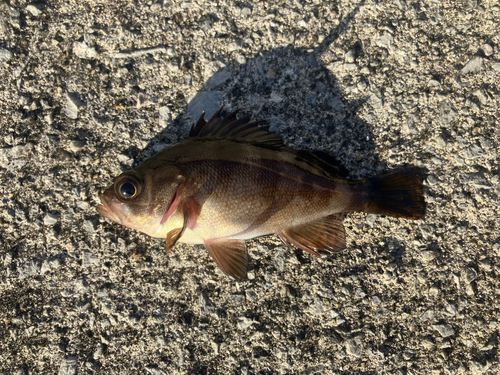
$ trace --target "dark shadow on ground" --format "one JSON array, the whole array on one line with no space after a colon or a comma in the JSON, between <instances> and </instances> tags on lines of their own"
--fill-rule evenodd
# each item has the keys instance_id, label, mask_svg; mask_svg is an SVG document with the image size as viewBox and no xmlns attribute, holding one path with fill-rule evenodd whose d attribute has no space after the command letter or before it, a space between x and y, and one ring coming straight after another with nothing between
<instances>
[{"instance_id":1,"label":"dark shadow on ground","mask_svg":"<svg viewBox=\"0 0 500 375\"><path fill-rule=\"evenodd\" d=\"M340 21L339 26L332 31L319 46L312 51L288 46L261 53L258 57L248 60L243 64L233 61L224 61L222 57L219 59L226 67L214 74L190 101L184 111L166 128L155 136L136 158L136 165L155 154L161 148L186 138L191 124L205 111L207 119L221 107L224 107L227 113L237 109L241 110L241 115L251 114L254 120L260 120L272 130L285 139L287 144L296 149L311 149L325 151L337 159L341 167L351 172L353 177L366 177L386 168L377 157L371 127L357 116L357 112L361 106L365 104L365 99L353 102L343 99L343 86L329 70L319 62L319 58L342 34L349 23L356 15L365 1L361 1L354 10Z\"/></svg>"}]
</instances>

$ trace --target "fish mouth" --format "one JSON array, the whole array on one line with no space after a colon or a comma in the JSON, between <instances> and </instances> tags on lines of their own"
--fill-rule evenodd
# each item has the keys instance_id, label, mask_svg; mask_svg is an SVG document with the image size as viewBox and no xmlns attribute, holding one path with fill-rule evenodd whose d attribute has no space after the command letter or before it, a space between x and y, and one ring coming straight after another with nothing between
<instances>
[{"instance_id":1,"label":"fish mouth","mask_svg":"<svg viewBox=\"0 0 500 375\"><path fill-rule=\"evenodd\" d=\"M111 209L111 207L110 203L108 199L104 193L100 193L99 197L101 201L101 205L97 206L96 209L99 214L115 222L120 223L122 222L116 212Z\"/></svg>"}]
</instances>

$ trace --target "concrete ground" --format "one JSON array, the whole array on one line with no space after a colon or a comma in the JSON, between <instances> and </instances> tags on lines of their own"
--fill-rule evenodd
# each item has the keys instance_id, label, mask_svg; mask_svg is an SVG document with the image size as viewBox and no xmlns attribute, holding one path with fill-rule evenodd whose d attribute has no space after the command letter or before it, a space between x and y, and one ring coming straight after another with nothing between
<instances>
[{"instance_id":1,"label":"concrete ground","mask_svg":"<svg viewBox=\"0 0 500 375\"><path fill-rule=\"evenodd\" d=\"M499 206L500 4L495 0L296 1L187 1L0 0L0 373L7 374L435 374L497 374L500 319L500 210ZM323 259L286 249L274 235L250 241L250 280L238 284L219 272L203 246L178 245L167 255L164 243L110 222L97 214L98 192L111 184L114 177L170 145L186 138L190 126L203 110L213 114L220 106L262 119L293 148L325 151L336 157L352 178L364 178L412 164L426 168L427 219L419 222L364 214L347 215L347 250Z\"/></svg>"}]
</instances>

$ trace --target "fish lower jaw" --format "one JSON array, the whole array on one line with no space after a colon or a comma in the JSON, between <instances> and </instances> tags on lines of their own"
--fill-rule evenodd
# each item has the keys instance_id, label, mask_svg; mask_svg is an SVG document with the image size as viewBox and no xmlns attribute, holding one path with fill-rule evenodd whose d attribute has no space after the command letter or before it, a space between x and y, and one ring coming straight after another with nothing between
<instances>
[{"instance_id":1,"label":"fish lower jaw","mask_svg":"<svg viewBox=\"0 0 500 375\"><path fill-rule=\"evenodd\" d=\"M110 220L119 224L121 224L121 221L115 213L110 210L108 206L102 205L100 205L96 207L96 211L102 216Z\"/></svg>"}]
</instances>

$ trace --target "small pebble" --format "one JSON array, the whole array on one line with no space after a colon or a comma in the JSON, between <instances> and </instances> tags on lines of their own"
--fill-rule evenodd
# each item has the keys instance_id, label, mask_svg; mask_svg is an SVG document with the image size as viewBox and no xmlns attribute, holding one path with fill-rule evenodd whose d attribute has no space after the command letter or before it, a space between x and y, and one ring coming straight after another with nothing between
<instances>
[{"instance_id":1,"label":"small pebble","mask_svg":"<svg viewBox=\"0 0 500 375\"><path fill-rule=\"evenodd\" d=\"M89 220L84 220L83 223L83 229L89 234L95 234L95 229L93 223Z\"/></svg>"},{"instance_id":2,"label":"small pebble","mask_svg":"<svg viewBox=\"0 0 500 375\"><path fill-rule=\"evenodd\" d=\"M180 68L179 69L179 64L177 60L171 60L167 65L167 67L171 73L176 73L178 72Z\"/></svg>"},{"instance_id":3,"label":"small pebble","mask_svg":"<svg viewBox=\"0 0 500 375\"><path fill-rule=\"evenodd\" d=\"M465 272L464 278L466 283L469 284L473 282L477 277L477 273L473 268L469 267Z\"/></svg>"},{"instance_id":4,"label":"small pebble","mask_svg":"<svg viewBox=\"0 0 500 375\"><path fill-rule=\"evenodd\" d=\"M489 369L488 362L484 365L482 363L474 361L472 361L468 363L469 370L471 375L483 375L487 373L488 373L488 367Z\"/></svg>"},{"instance_id":5,"label":"small pebble","mask_svg":"<svg viewBox=\"0 0 500 375\"><path fill-rule=\"evenodd\" d=\"M241 317L238 322L237 325L240 330L245 330L257 322L245 317Z\"/></svg>"},{"instance_id":6,"label":"small pebble","mask_svg":"<svg viewBox=\"0 0 500 375\"><path fill-rule=\"evenodd\" d=\"M465 164L465 160L458 155L454 155L455 161L458 165L463 166Z\"/></svg>"},{"instance_id":7,"label":"small pebble","mask_svg":"<svg viewBox=\"0 0 500 375\"><path fill-rule=\"evenodd\" d=\"M369 226L372 227L377 220L378 216L374 214L368 214L366 217L366 221Z\"/></svg>"},{"instance_id":8,"label":"small pebble","mask_svg":"<svg viewBox=\"0 0 500 375\"><path fill-rule=\"evenodd\" d=\"M368 82L365 80L360 80L362 81L358 82L357 87L359 90L365 90L368 86Z\"/></svg>"},{"instance_id":9,"label":"small pebble","mask_svg":"<svg viewBox=\"0 0 500 375\"><path fill-rule=\"evenodd\" d=\"M43 221L45 225L52 225L56 224L58 220L58 216L54 214L50 213L47 213L44 217Z\"/></svg>"},{"instance_id":10,"label":"small pebble","mask_svg":"<svg viewBox=\"0 0 500 375\"><path fill-rule=\"evenodd\" d=\"M494 53L493 48L491 45L485 43L485 44L482 45L481 48L484 53L485 56L490 56Z\"/></svg>"},{"instance_id":11,"label":"small pebble","mask_svg":"<svg viewBox=\"0 0 500 375\"><path fill-rule=\"evenodd\" d=\"M423 251L421 255L422 255L422 259L426 262L429 262L435 259L436 258L436 254L432 251Z\"/></svg>"},{"instance_id":12,"label":"small pebble","mask_svg":"<svg viewBox=\"0 0 500 375\"><path fill-rule=\"evenodd\" d=\"M407 361L414 357L415 353L413 350L408 349L403 352L403 359L405 359Z\"/></svg>"},{"instance_id":13,"label":"small pebble","mask_svg":"<svg viewBox=\"0 0 500 375\"><path fill-rule=\"evenodd\" d=\"M441 324L443 325L433 325L432 327L444 338L452 336L456 333L455 332L451 326L452 325L445 324Z\"/></svg>"},{"instance_id":14,"label":"small pebble","mask_svg":"<svg viewBox=\"0 0 500 375\"><path fill-rule=\"evenodd\" d=\"M282 249L278 249L280 250L275 251L273 262L275 267L277 271L281 273L285 271L286 269L286 252Z\"/></svg>"},{"instance_id":15,"label":"small pebble","mask_svg":"<svg viewBox=\"0 0 500 375\"><path fill-rule=\"evenodd\" d=\"M283 101L283 97L282 97L274 91L271 93L269 101L276 103L279 103Z\"/></svg>"},{"instance_id":16,"label":"small pebble","mask_svg":"<svg viewBox=\"0 0 500 375\"><path fill-rule=\"evenodd\" d=\"M173 48L169 47L168 49L167 47L166 53L170 58L174 58L176 55L175 50Z\"/></svg>"},{"instance_id":17,"label":"small pebble","mask_svg":"<svg viewBox=\"0 0 500 375\"><path fill-rule=\"evenodd\" d=\"M166 106L163 106L159 108L159 124L162 128L166 128L172 121L172 114L170 109Z\"/></svg>"},{"instance_id":18,"label":"small pebble","mask_svg":"<svg viewBox=\"0 0 500 375\"><path fill-rule=\"evenodd\" d=\"M200 308L201 313L204 314L211 314L215 313L215 307L210 299L208 293L204 292L200 294L198 301Z\"/></svg>"},{"instance_id":19,"label":"small pebble","mask_svg":"<svg viewBox=\"0 0 500 375\"><path fill-rule=\"evenodd\" d=\"M448 100L445 100L440 103L439 107L440 111L440 119L442 124L447 126L450 125L453 120L457 115L458 117L458 112L454 105Z\"/></svg>"},{"instance_id":20,"label":"small pebble","mask_svg":"<svg viewBox=\"0 0 500 375\"><path fill-rule=\"evenodd\" d=\"M208 90L216 88L220 86L226 82L231 79L231 71L227 68L225 64L219 61L214 61L205 65L204 74L204 78L205 84L204 86L205 90Z\"/></svg>"},{"instance_id":21,"label":"small pebble","mask_svg":"<svg viewBox=\"0 0 500 375\"><path fill-rule=\"evenodd\" d=\"M2 48L0 48L0 63L5 63L11 60L12 56L12 52L6 49Z\"/></svg>"},{"instance_id":22,"label":"small pebble","mask_svg":"<svg viewBox=\"0 0 500 375\"><path fill-rule=\"evenodd\" d=\"M242 39L236 39L235 41L228 44L228 49L230 52L234 51L239 50L243 47L244 43Z\"/></svg>"},{"instance_id":23,"label":"small pebble","mask_svg":"<svg viewBox=\"0 0 500 375\"><path fill-rule=\"evenodd\" d=\"M257 296L254 290L252 289L248 289L245 291L246 299L252 302L253 302L257 300Z\"/></svg>"},{"instance_id":24,"label":"small pebble","mask_svg":"<svg viewBox=\"0 0 500 375\"><path fill-rule=\"evenodd\" d=\"M474 94L481 103L483 105L484 105L488 102L488 98L485 93L483 89L479 89L475 91Z\"/></svg>"},{"instance_id":25,"label":"small pebble","mask_svg":"<svg viewBox=\"0 0 500 375\"><path fill-rule=\"evenodd\" d=\"M444 306L445 306L445 310L443 313L446 315L451 316L455 316L457 312L457 307L452 303L450 303L446 302Z\"/></svg>"},{"instance_id":26,"label":"small pebble","mask_svg":"<svg viewBox=\"0 0 500 375\"><path fill-rule=\"evenodd\" d=\"M431 349L435 347L435 344L431 336L428 337L424 338L423 342L422 340L422 345L427 349Z\"/></svg>"},{"instance_id":27,"label":"small pebble","mask_svg":"<svg viewBox=\"0 0 500 375\"><path fill-rule=\"evenodd\" d=\"M438 178L435 175L431 174L427 176L427 183L431 186L438 184L440 182Z\"/></svg>"},{"instance_id":28,"label":"small pebble","mask_svg":"<svg viewBox=\"0 0 500 375\"><path fill-rule=\"evenodd\" d=\"M484 64L483 59L481 56L473 56L465 65L460 72L461 74L476 73L483 69L484 68Z\"/></svg>"},{"instance_id":29,"label":"small pebble","mask_svg":"<svg viewBox=\"0 0 500 375\"><path fill-rule=\"evenodd\" d=\"M317 316L323 316L328 310L327 306L325 306L325 305L320 298L315 298L313 303L309 305L309 310L312 315Z\"/></svg>"},{"instance_id":30,"label":"small pebble","mask_svg":"<svg viewBox=\"0 0 500 375\"><path fill-rule=\"evenodd\" d=\"M422 271L419 271L417 274L417 278L419 282L423 283L427 281L428 280L428 276L426 272Z\"/></svg>"},{"instance_id":31,"label":"small pebble","mask_svg":"<svg viewBox=\"0 0 500 375\"><path fill-rule=\"evenodd\" d=\"M98 256L89 251L84 251L83 254L82 265L83 267L87 267L100 264L99 263L99 259Z\"/></svg>"},{"instance_id":32,"label":"small pebble","mask_svg":"<svg viewBox=\"0 0 500 375\"><path fill-rule=\"evenodd\" d=\"M86 144L82 141L78 140L74 140L70 142L69 147L70 151L75 152L77 152L81 150L85 145Z\"/></svg>"},{"instance_id":33,"label":"small pebble","mask_svg":"<svg viewBox=\"0 0 500 375\"><path fill-rule=\"evenodd\" d=\"M76 56L82 59L94 59L98 57L98 54L95 48L89 45L84 41L80 42L75 42L73 45L73 51Z\"/></svg>"},{"instance_id":34,"label":"small pebble","mask_svg":"<svg viewBox=\"0 0 500 375\"><path fill-rule=\"evenodd\" d=\"M61 362L58 375L75 375L77 374L78 366L78 357L74 355L70 355L70 356L65 357Z\"/></svg>"},{"instance_id":35,"label":"small pebble","mask_svg":"<svg viewBox=\"0 0 500 375\"><path fill-rule=\"evenodd\" d=\"M10 22L15 28L20 29L21 27L21 11L13 6L11 7L10 8Z\"/></svg>"},{"instance_id":36,"label":"small pebble","mask_svg":"<svg viewBox=\"0 0 500 375\"><path fill-rule=\"evenodd\" d=\"M27 5L25 9L35 17L38 17L42 12L38 7L33 4Z\"/></svg>"},{"instance_id":37,"label":"small pebble","mask_svg":"<svg viewBox=\"0 0 500 375\"><path fill-rule=\"evenodd\" d=\"M375 109L381 109L383 106L383 101L377 94L373 93L373 94L369 96L368 101L369 104Z\"/></svg>"},{"instance_id":38,"label":"small pebble","mask_svg":"<svg viewBox=\"0 0 500 375\"><path fill-rule=\"evenodd\" d=\"M243 7L241 10L241 14L243 17L247 17L251 15L252 13L252 9L247 7Z\"/></svg>"},{"instance_id":39,"label":"small pebble","mask_svg":"<svg viewBox=\"0 0 500 375\"><path fill-rule=\"evenodd\" d=\"M436 146L439 148L445 148L447 144L445 138L444 140L443 136L438 136L436 139Z\"/></svg>"},{"instance_id":40,"label":"small pebble","mask_svg":"<svg viewBox=\"0 0 500 375\"><path fill-rule=\"evenodd\" d=\"M436 157L432 157L431 160L433 164L437 165L441 165L443 163L441 158Z\"/></svg>"},{"instance_id":41,"label":"small pebble","mask_svg":"<svg viewBox=\"0 0 500 375\"><path fill-rule=\"evenodd\" d=\"M88 209L89 209L90 206L88 202L84 201L77 201L76 204L76 206L80 209L84 211Z\"/></svg>"},{"instance_id":42,"label":"small pebble","mask_svg":"<svg viewBox=\"0 0 500 375\"><path fill-rule=\"evenodd\" d=\"M117 156L117 160L122 163L129 166L133 164L134 159L129 157L128 155L120 154L118 155Z\"/></svg>"},{"instance_id":43,"label":"small pebble","mask_svg":"<svg viewBox=\"0 0 500 375\"><path fill-rule=\"evenodd\" d=\"M66 93L66 103L65 112L68 117L72 119L77 119L79 110L86 105L84 101L83 101L78 93L71 92L67 92L69 93Z\"/></svg>"},{"instance_id":44,"label":"small pebble","mask_svg":"<svg viewBox=\"0 0 500 375\"><path fill-rule=\"evenodd\" d=\"M364 348L364 344L361 336L358 336L353 338L346 340L345 345L347 354L356 357L360 358L363 354Z\"/></svg>"},{"instance_id":45,"label":"small pebble","mask_svg":"<svg viewBox=\"0 0 500 375\"><path fill-rule=\"evenodd\" d=\"M137 109L140 109L148 104L148 101L146 95L142 93L139 93L137 97L136 106Z\"/></svg>"},{"instance_id":46,"label":"small pebble","mask_svg":"<svg viewBox=\"0 0 500 375\"><path fill-rule=\"evenodd\" d=\"M428 309L421 315L421 319L424 321L431 321L435 318L435 314L433 310L432 309Z\"/></svg>"},{"instance_id":47,"label":"small pebble","mask_svg":"<svg viewBox=\"0 0 500 375\"><path fill-rule=\"evenodd\" d=\"M431 79L431 80L428 81L427 86L430 87L438 87L440 86L440 82L436 80Z\"/></svg>"},{"instance_id":48,"label":"small pebble","mask_svg":"<svg viewBox=\"0 0 500 375\"><path fill-rule=\"evenodd\" d=\"M384 33L379 39L377 43L378 46L385 48L390 48L394 40L393 36L389 33L388 32L384 32Z\"/></svg>"},{"instance_id":49,"label":"small pebble","mask_svg":"<svg viewBox=\"0 0 500 375\"><path fill-rule=\"evenodd\" d=\"M483 270L487 272L491 271L492 269L492 261L489 259L488 258L481 260L479 263L479 267Z\"/></svg>"},{"instance_id":50,"label":"small pebble","mask_svg":"<svg viewBox=\"0 0 500 375\"><path fill-rule=\"evenodd\" d=\"M358 68L357 64L353 63L347 63L343 65L344 69L347 71L354 71L358 69Z\"/></svg>"},{"instance_id":51,"label":"small pebble","mask_svg":"<svg viewBox=\"0 0 500 375\"><path fill-rule=\"evenodd\" d=\"M236 57L236 61L241 65L246 64L247 61L245 56L241 55L239 55Z\"/></svg>"},{"instance_id":52,"label":"small pebble","mask_svg":"<svg viewBox=\"0 0 500 375\"><path fill-rule=\"evenodd\" d=\"M355 50L351 49L345 55L345 61L348 63L354 63L356 59L356 54Z\"/></svg>"},{"instance_id":53,"label":"small pebble","mask_svg":"<svg viewBox=\"0 0 500 375\"><path fill-rule=\"evenodd\" d=\"M40 264L32 260L29 261L24 263L20 265L18 270L19 274L19 279L22 280L35 275L41 270Z\"/></svg>"},{"instance_id":54,"label":"small pebble","mask_svg":"<svg viewBox=\"0 0 500 375\"><path fill-rule=\"evenodd\" d=\"M463 158L467 160L470 160L478 158L483 156L484 155L484 151L479 145L475 144L469 147L463 151L458 154Z\"/></svg>"}]
</instances>

